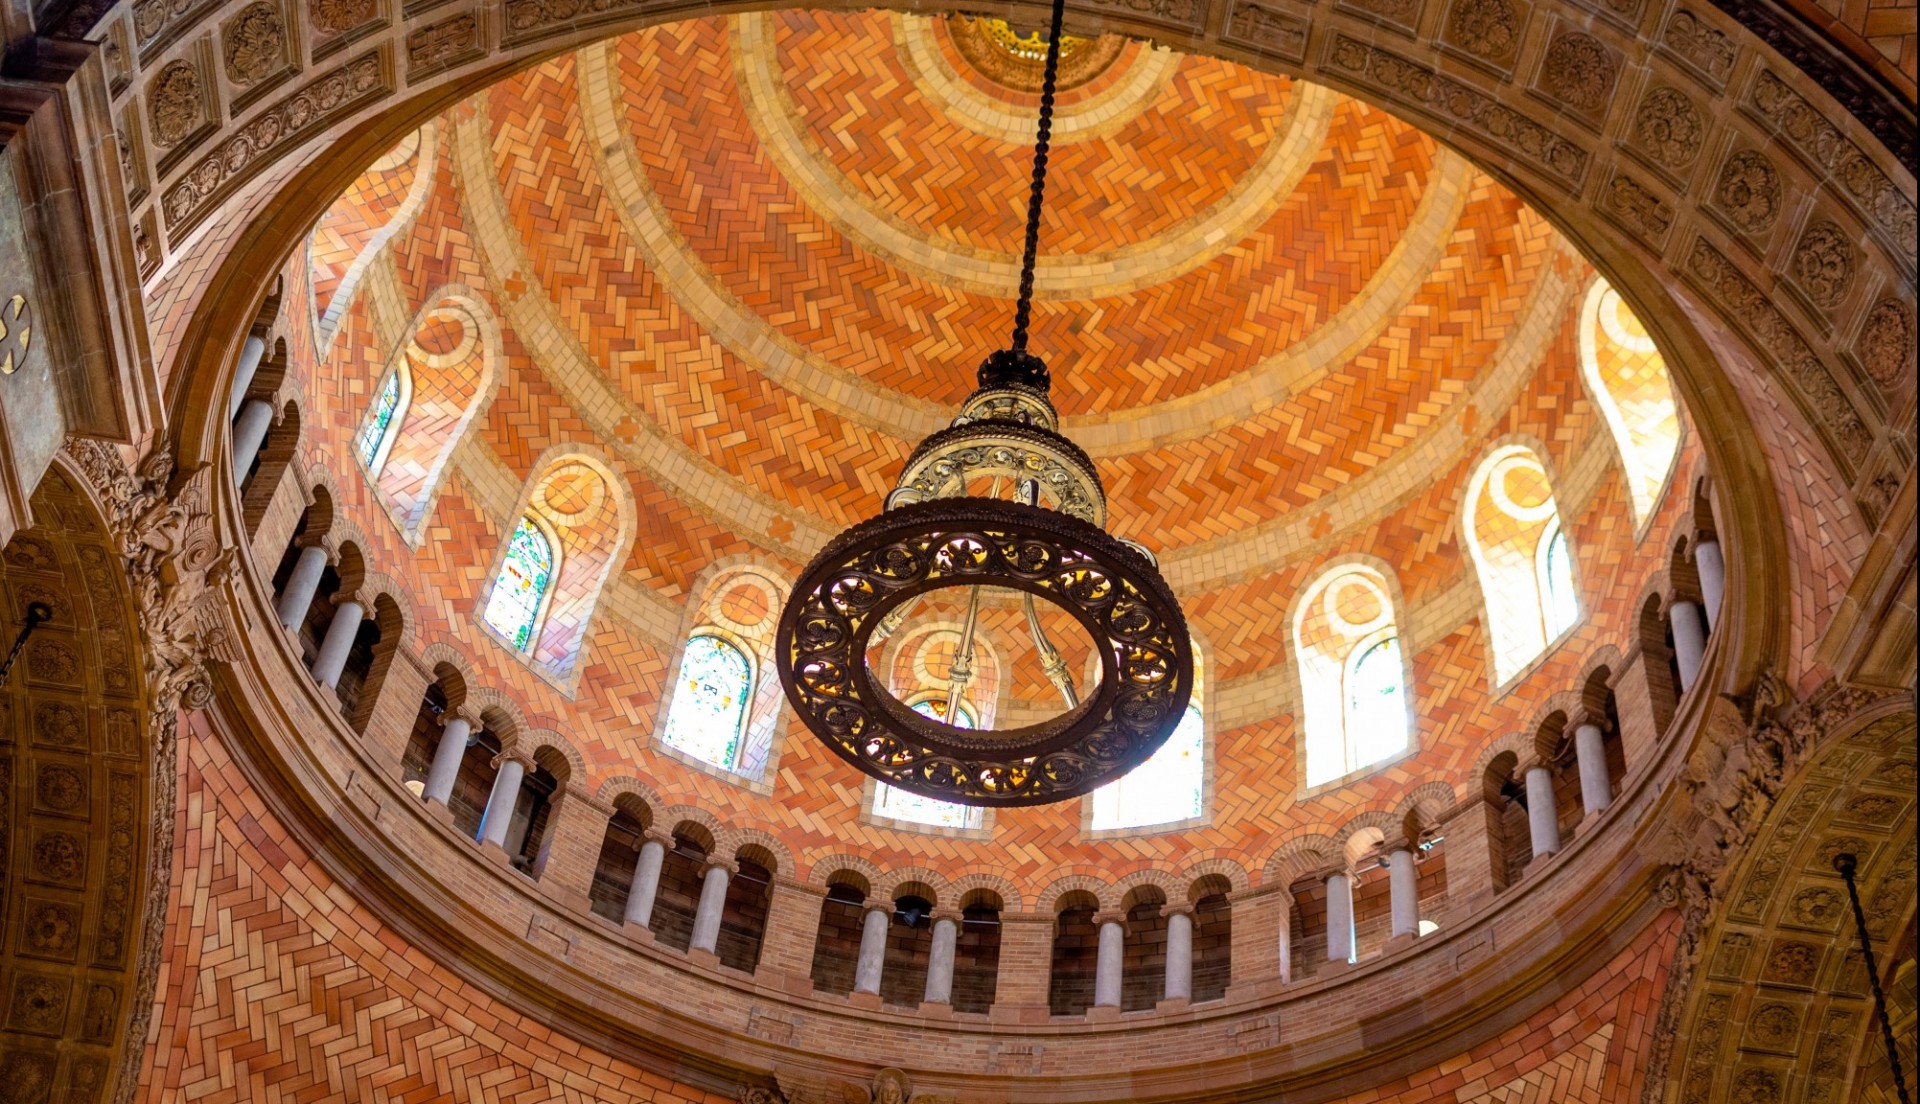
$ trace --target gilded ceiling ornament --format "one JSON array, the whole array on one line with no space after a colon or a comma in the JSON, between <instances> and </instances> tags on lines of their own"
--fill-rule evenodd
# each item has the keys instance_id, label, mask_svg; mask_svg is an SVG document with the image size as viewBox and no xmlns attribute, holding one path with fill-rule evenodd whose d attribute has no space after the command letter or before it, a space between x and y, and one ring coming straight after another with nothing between
<instances>
[{"instance_id":1,"label":"gilded ceiling ornament","mask_svg":"<svg viewBox=\"0 0 1920 1104\"><path fill-rule=\"evenodd\" d=\"M1025 32L1015 29L1004 19L960 14L947 18L948 34L961 58L984 77L1010 90L1029 93L1041 91L1046 55L1046 36L1040 31ZM1087 83L1105 73L1125 48L1125 39L1117 35L1103 35L1092 39L1063 34L1055 90L1067 90Z\"/></svg>"},{"instance_id":2,"label":"gilded ceiling ornament","mask_svg":"<svg viewBox=\"0 0 1920 1104\"><path fill-rule=\"evenodd\" d=\"M1020 286L1010 347L991 354L978 369L977 386L949 426L930 435L911 455L881 514L836 536L802 572L781 615L775 650L782 684L801 721L837 755L887 784L927 797L975 805L1015 806L1056 802L1083 794L1139 765L1163 745L1183 718L1194 683L1192 644L1180 606L1146 549L1107 534L1105 494L1090 457L1060 433L1047 366L1027 348L1056 81L1063 47L1064 0L1055 0L1046 51ZM1039 664L1062 698L1064 712L1012 730L962 727L922 713L890 694L869 666L870 649L903 626L921 597L942 590L965 590L966 612L948 674L941 718L961 718L971 685L981 592L990 587L1019 593ZM1099 659L1099 680L1084 692L1048 634L1035 602L1055 605L1080 625Z\"/></svg>"}]
</instances>

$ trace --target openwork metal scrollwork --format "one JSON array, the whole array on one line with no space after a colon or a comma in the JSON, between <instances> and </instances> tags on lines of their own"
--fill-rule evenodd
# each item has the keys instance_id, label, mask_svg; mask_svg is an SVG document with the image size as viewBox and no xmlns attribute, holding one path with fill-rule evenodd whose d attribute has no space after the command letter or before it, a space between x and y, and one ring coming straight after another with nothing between
<instances>
[{"instance_id":1,"label":"openwork metal scrollwork","mask_svg":"<svg viewBox=\"0 0 1920 1104\"><path fill-rule=\"evenodd\" d=\"M1192 645L1180 606L1148 557L1090 524L1053 510L992 499L954 497L897 507L840 535L805 569L796 586L776 644L785 692L805 723L843 758L889 784L933 797L979 805L1009 806L1048 803L1085 792L1135 767L1154 752L1183 715L1192 691ZM1042 722L1012 729L980 730L951 726L916 712L877 684L865 660L867 648L889 615L920 595L950 587L1005 587L1051 602L1072 615L1094 641L1101 668L1098 686L1071 708Z\"/></svg>"}]
</instances>

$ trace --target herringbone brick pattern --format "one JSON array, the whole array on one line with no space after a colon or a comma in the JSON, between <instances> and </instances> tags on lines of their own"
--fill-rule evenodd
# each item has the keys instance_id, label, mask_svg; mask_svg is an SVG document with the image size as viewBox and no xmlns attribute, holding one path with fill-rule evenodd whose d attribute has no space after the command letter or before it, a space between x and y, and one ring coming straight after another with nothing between
<instances>
[{"instance_id":1,"label":"herringbone brick pattern","mask_svg":"<svg viewBox=\"0 0 1920 1104\"><path fill-rule=\"evenodd\" d=\"M1536 293L1585 281L1546 222L1488 179L1474 176L1429 270L1386 274L1413 287L1358 355L1308 376L1274 409L1101 460L1118 530L1183 563L1238 535L1299 523L1299 534L1181 594L1203 650L1214 768L1206 823L1179 833L1087 840L1079 804L998 813L988 840L899 831L861 818L864 779L782 716L771 735L774 770L759 791L689 767L653 745L687 597L711 564L746 557L789 579L812 550L790 519L815 518L822 532L873 513L913 442L851 402L844 414L821 409L763 373L752 352L777 336L902 399L952 401L979 355L1001 342L1006 303L929 287L841 240L774 171L740 111L723 19L656 28L607 46L635 156L686 248L641 250L618 213L637 197L613 192L585 130L578 59L563 57L515 77L442 117L443 136L465 125L490 147L463 161L457 136L441 140L435 190L358 290L322 367L298 324L290 326L308 433L298 467L327 470L370 564L399 588L415 648L445 645L466 658L474 682L515 700L530 727L554 730L581 753L588 792L616 775L645 778L666 803L703 807L733 828L766 831L791 849L802 877L818 858L858 850L884 869L920 865L948 878L992 872L1030 898L1070 871L1116 879L1222 856L1252 867L1292 837L1393 808L1416 786L1440 780L1460 788L1486 743L1525 725L1545 696L1570 688L1596 648L1632 649L1631 609L1687 517L1686 495L1669 492L1639 540L1610 440L1579 379L1578 302ZM1168 284L1096 301L1042 304L1063 404L1091 413L1178 399L1200 384L1254 371L1321 324L1378 272L1434 176L1434 144L1381 114L1343 102L1299 187L1250 238ZM1298 590L1330 560L1360 552L1385 559L1399 591L1418 716L1417 752L1332 793L1298 797L1298 695L1287 616ZM492 568L543 455L580 446L602 457L632 498L631 541L580 633L578 680L569 693L499 647L476 623ZM1491 694L1478 588L1459 538L1460 495L1484 443L1514 433L1541 443L1574 547L1586 616L1570 638L1502 696ZM349 447L379 377L417 311L456 284L497 326L500 388L474 430L455 450L418 546L407 544L374 499ZM806 95L846 116L837 172L930 154L852 107L908 92L864 16L786 16L785 34L814 42L840 19L857 49ZM1191 62L1165 94L1196 117L1166 133L1108 137L1141 165L1155 142L1187 142L1216 119L1223 146L1254 146L1285 83L1253 81L1244 104ZM1029 658L1018 608L994 608L981 624L999 665L997 709L1051 709L1056 694ZM605 376L607 403L580 404L551 343L512 323L542 315ZM747 332L711 333L689 303L724 292L751 307ZM1098 196L1067 188L1057 216L1090 236L1101 218ZM901 194L901 214L967 211L976 197ZM674 493L699 462L725 475L720 495ZM512 242L481 234L483 198L509 212ZM1242 147L1194 161L1220 180L1254 153ZM979 207L977 241L1002 241L1005 204ZM669 447L655 467L630 461L651 423ZM705 274L653 269L642 256L693 256ZM790 85L808 85L806 51L782 45ZM1683 451L1672 486L1690 486L1698 454Z\"/></svg>"},{"instance_id":2,"label":"herringbone brick pattern","mask_svg":"<svg viewBox=\"0 0 1920 1104\"><path fill-rule=\"evenodd\" d=\"M421 166L420 134L416 131L377 162L332 205L316 227L307 249L313 278L311 291L316 314L325 316L340 278L378 232L397 214Z\"/></svg>"}]
</instances>

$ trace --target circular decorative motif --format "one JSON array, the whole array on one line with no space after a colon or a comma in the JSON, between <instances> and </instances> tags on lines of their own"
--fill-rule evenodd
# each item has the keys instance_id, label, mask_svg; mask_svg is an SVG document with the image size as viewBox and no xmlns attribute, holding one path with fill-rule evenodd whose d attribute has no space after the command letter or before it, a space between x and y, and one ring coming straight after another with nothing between
<instances>
[{"instance_id":1,"label":"circular decorative motif","mask_svg":"<svg viewBox=\"0 0 1920 1104\"><path fill-rule=\"evenodd\" d=\"M1851 284L1855 265L1853 248L1846 234L1835 223L1823 221L1810 226L1801 239L1793 260L1796 278L1812 300L1822 308L1831 308L1839 304Z\"/></svg>"},{"instance_id":2,"label":"circular decorative motif","mask_svg":"<svg viewBox=\"0 0 1920 1104\"><path fill-rule=\"evenodd\" d=\"M1880 301L1869 312L1856 348L1857 354L1875 382L1885 387L1895 384L1912 365L1915 348L1915 319L1912 309L1897 300L1889 298Z\"/></svg>"},{"instance_id":3,"label":"circular decorative motif","mask_svg":"<svg viewBox=\"0 0 1920 1104\"><path fill-rule=\"evenodd\" d=\"M841 534L802 572L783 617L776 646L782 684L800 719L840 757L888 784L937 799L991 806L1041 805L1085 793L1133 768L1162 746L1183 715L1192 690L1193 648L1179 603L1148 557L1093 525L1050 509L962 496L898 506ZM920 594L961 586L998 586L1046 599L1070 613L1096 643L1103 669L1096 691L1059 716L1017 729L967 731L919 714L880 687L865 662L870 636L889 614Z\"/></svg>"},{"instance_id":4,"label":"circular decorative motif","mask_svg":"<svg viewBox=\"0 0 1920 1104\"><path fill-rule=\"evenodd\" d=\"M1042 32L1019 32L1003 19L954 14L947 20L947 30L956 50L969 67L996 84L1017 92L1036 93L1041 89L1047 40ZM1119 35L1104 35L1091 39L1063 34L1056 89L1062 91L1088 83L1105 72L1120 55L1126 40Z\"/></svg>"},{"instance_id":5,"label":"circular decorative motif","mask_svg":"<svg viewBox=\"0 0 1920 1104\"><path fill-rule=\"evenodd\" d=\"M1691 163L1698 152L1704 128L1692 103L1685 95L1671 88L1661 87L1648 94L1635 119L1635 136L1658 163L1669 168L1681 168Z\"/></svg>"},{"instance_id":6,"label":"circular decorative motif","mask_svg":"<svg viewBox=\"0 0 1920 1104\"><path fill-rule=\"evenodd\" d=\"M1575 33L1562 35L1554 40L1547 52L1543 74L1543 82L1547 91L1570 105L1592 111L1603 106L1611 94L1617 67L1611 52L1593 36Z\"/></svg>"},{"instance_id":7,"label":"circular decorative motif","mask_svg":"<svg viewBox=\"0 0 1920 1104\"><path fill-rule=\"evenodd\" d=\"M1492 60L1502 60L1512 53L1516 40L1516 13L1508 0L1463 0L1454 9L1450 23L1451 36L1457 44L1477 55Z\"/></svg>"},{"instance_id":8,"label":"circular decorative motif","mask_svg":"<svg viewBox=\"0 0 1920 1104\"><path fill-rule=\"evenodd\" d=\"M1738 228L1748 233L1760 233L1770 228L1779 215L1781 191L1777 170L1765 156L1755 151L1747 150L1735 153L1724 166L1715 189L1716 202Z\"/></svg>"},{"instance_id":9,"label":"circular decorative motif","mask_svg":"<svg viewBox=\"0 0 1920 1104\"><path fill-rule=\"evenodd\" d=\"M32 854L33 869L38 876L62 882L76 881L81 877L84 861L84 852L77 838L65 833L50 833L35 842Z\"/></svg>"},{"instance_id":10,"label":"circular decorative motif","mask_svg":"<svg viewBox=\"0 0 1920 1104\"><path fill-rule=\"evenodd\" d=\"M173 146L186 139L204 120L200 75L192 65L184 61L175 61L163 69L155 79L149 93L149 113L155 139L161 146Z\"/></svg>"},{"instance_id":11,"label":"circular decorative motif","mask_svg":"<svg viewBox=\"0 0 1920 1104\"><path fill-rule=\"evenodd\" d=\"M226 32L225 64L229 78L237 84L245 85L254 83L270 75L284 64L285 50L285 35L280 14L273 5L262 0L243 9L233 20Z\"/></svg>"}]
</instances>

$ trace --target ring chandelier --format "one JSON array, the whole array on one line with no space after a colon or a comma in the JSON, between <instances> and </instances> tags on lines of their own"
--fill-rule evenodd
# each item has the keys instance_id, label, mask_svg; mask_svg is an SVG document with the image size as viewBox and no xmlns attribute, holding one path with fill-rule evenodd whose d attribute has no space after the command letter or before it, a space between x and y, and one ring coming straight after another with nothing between
<instances>
[{"instance_id":1,"label":"ring chandelier","mask_svg":"<svg viewBox=\"0 0 1920 1104\"><path fill-rule=\"evenodd\" d=\"M1089 456L1060 433L1046 364L1027 349L1037 248L1061 47L1064 0L1054 0L1046 49L1019 295L1011 346L990 355L977 371L977 386L950 425L928 437L912 453L881 514L838 535L803 570L781 615L775 651L783 688L804 724L839 756L883 782L926 797L978 806L1039 805L1077 797L1132 770L1161 747L1183 719L1194 684L1193 650L1183 612L1145 547L1107 534L1104 488ZM1004 729L963 728L940 720L964 716L982 591L988 587L1019 591L1035 653L1066 709L1048 720ZM901 627L924 595L956 588L967 590L966 610L941 709L932 717L900 701L875 679L867 652ZM1036 599L1058 606L1085 630L1099 659L1098 683L1084 695L1045 630Z\"/></svg>"}]
</instances>

